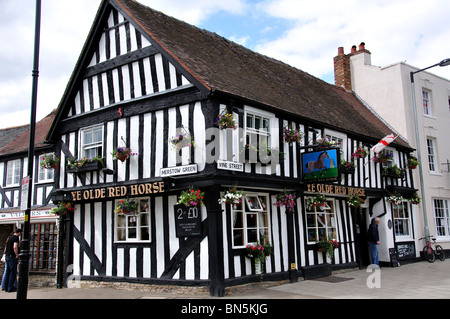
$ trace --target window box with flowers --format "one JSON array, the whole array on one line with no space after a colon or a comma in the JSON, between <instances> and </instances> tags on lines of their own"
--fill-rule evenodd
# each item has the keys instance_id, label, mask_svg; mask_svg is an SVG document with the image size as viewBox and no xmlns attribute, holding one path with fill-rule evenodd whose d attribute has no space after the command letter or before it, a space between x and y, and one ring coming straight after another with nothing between
<instances>
[{"instance_id":1,"label":"window box with flowers","mask_svg":"<svg viewBox=\"0 0 450 319\"><path fill-rule=\"evenodd\" d=\"M259 162L264 163L271 163L271 158L283 160L285 153L281 151L277 147L271 148L266 145L268 144L262 143L258 146L247 143L240 151L240 156L244 156L244 160L253 163Z\"/></svg>"},{"instance_id":2,"label":"window box with flowers","mask_svg":"<svg viewBox=\"0 0 450 319\"><path fill-rule=\"evenodd\" d=\"M316 140L315 144L320 148L327 148L332 147L336 145L336 142L332 140L327 137L323 137Z\"/></svg>"},{"instance_id":3,"label":"window box with flowers","mask_svg":"<svg viewBox=\"0 0 450 319\"><path fill-rule=\"evenodd\" d=\"M65 202L61 201L59 202L58 202L57 206L53 208L52 209L50 213L56 215L61 216L66 215L71 212L75 212L75 208L72 202Z\"/></svg>"},{"instance_id":4,"label":"window box with flowers","mask_svg":"<svg viewBox=\"0 0 450 319\"><path fill-rule=\"evenodd\" d=\"M238 205L242 203L243 197L247 194L241 190L237 190L237 186L233 186L233 187L227 190L219 200L220 205L221 204L229 204L234 206Z\"/></svg>"},{"instance_id":5,"label":"window box with flowers","mask_svg":"<svg viewBox=\"0 0 450 319\"><path fill-rule=\"evenodd\" d=\"M137 155L137 153L133 153L131 148L127 147L118 147L117 149L116 147L112 153L113 158L121 161L122 162L123 162L130 158L130 156L135 155Z\"/></svg>"},{"instance_id":6,"label":"window box with flowers","mask_svg":"<svg viewBox=\"0 0 450 319\"><path fill-rule=\"evenodd\" d=\"M389 152L384 152L384 151L375 155L372 159L375 163L387 163L393 159L393 154Z\"/></svg>"},{"instance_id":7,"label":"window box with flowers","mask_svg":"<svg viewBox=\"0 0 450 319\"><path fill-rule=\"evenodd\" d=\"M42 161L40 163L41 168L46 169L56 169L58 166L60 162L60 160L56 155L52 154L47 154L42 157Z\"/></svg>"},{"instance_id":8,"label":"window box with flowers","mask_svg":"<svg viewBox=\"0 0 450 319\"><path fill-rule=\"evenodd\" d=\"M235 121L232 114L227 112L228 113L223 114L219 114L212 123L212 125L216 126L220 129L226 129L230 128L234 130L238 127L238 125Z\"/></svg>"},{"instance_id":9,"label":"window box with flowers","mask_svg":"<svg viewBox=\"0 0 450 319\"><path fill-rule=\"evenodd\" d=\"M286 190L284 190L284 191L276 196L277 201L274 204L276 207L285 206L288 213L289 212L294 212L296 204L296 195Z\"/></svg>"},{"instance_id":10,"label":"window box with flowers","mask_svg":"<svg viewBox=\"0 0 450 319\"><path fill-rule=\"evenodd\" d=\"M177 203L178 204L182 204L188 207L197 207L202 206L204 205L203 201L205 193L201 191L198 189L190 188L190 189L186 191L182 191L182 192Z\"/></svg>"},{"instance_id":11,"label":"window box with flowers","mask_svg":"<svg viewBox=\"0 0 450 319\"><path fill-rule=\"evenodd\" d=\"M340 165L340 172L344 174L354 174L355 172L355 165L353 161L349 161L343 160L341 158Z\"/></svg>"},{"instance_id":12,"label":"window box with flowers","mask_svg":"<svg viewBox=\"0 0 450 319\"><path fill-rule=\"evenodd\" d=\"M298 130L287 127L286 127L284 128L283 129L283 138L284 142L291 144L294 143L301 143L304 134L302 133Z\"/></svg>"},{"instance_id":13,"label":"window box with flowers","mask_svg":"<svg viewBox=\"0 0 450 319\"><path fill-rule=\"evenodd\" d=\"M69 173L76 173L94 171L98 171L105 167L104 164L104 158L102 157L95 157L91 159L89 159L85 157L82 158L78 160L73 158L69 158L68 160L67 171Z\"/></svg>"},{"instance_id":14,"label":"window box with flowers","mask_svg":"<svg viewBox=\"0 0 450 319\"><path fill-rule=\"evenodd\" d=\"M405 177L405 173L404 169L400 169L397 165L393 165L395 166L383 168L381 172L382 176L386 177L397 178L403 178Z\"/></svg>"}]
</instances>

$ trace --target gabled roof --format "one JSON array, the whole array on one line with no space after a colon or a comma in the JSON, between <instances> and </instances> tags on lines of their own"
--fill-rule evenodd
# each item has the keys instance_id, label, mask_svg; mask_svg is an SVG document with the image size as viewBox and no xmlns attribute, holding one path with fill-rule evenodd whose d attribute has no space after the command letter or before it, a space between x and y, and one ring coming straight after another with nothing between
<instances>
[{"instance_id":1,"label":"gabled roof","mask_svg":"<svg viewBox=\"0 0 450 319\"><path fill-rule=\"evenodd\" d=\"M146 33L159 43L168 52L177 60L181 62L195 77L209 89L225 93L247 99L340 129L373 138L383 137L393 132L359 101L354 94L343 89L327 83L307 73L276 60L254 52L242 46L228 40L216 34L196 27L171 17L131 0L115 0L127 12L130 18L138 23ZM409 146L398 139L396 143Z\"/></svg>"},{"instance_id":2,"label":"gabled roof","mask_svg":"<svg viewBox=\"0 0 450 319\"><path fill-rule=\"evenodd\" d=\"M119 10L131 23L172 61L190 75L191 79L196 79L195 84L202 91L214 92L232 96L257 103L295 115L313 123L318 123L350 133L375 140L392 133L390 129L371 112L365 106L353 93L325 82L307 73L276 60L257 53L213 33L168 16L132 0L104 0L101 6L89 38L86 43L84 51L95 37L94 31L101 17L101 10L106 10L108 2ZM411 147L406 143L397 138L396 143L404 147ZM78 70L83 64L80 59L77 66Z\"/></svg>"},{"instance_id":3,"label":"gabled roof","mask_svg":"<svg viewBox=\"0 0 450 319\"><path fill-rule=\"evenodd\" d=\"M0 156L15 154L20 153L27 152L29 143L29 125L26 125L26 130L15 138L11 142L0 149ZM45 143L45 139L49 129L55 116L56 110L53 110L51 113L41 120L36 123L35 130L35 149L49 147L51 146Z\"/></svg>"},{"instance_id":4,"label":"gabled roof","mask_svg":"<svg viewBox=\"0 0 450 319\"><path fill-rule=\"evenodd\" d=\"M27 124L25 125L11 127L0 129L0 147L3 147L7 145L15 139L25 131L28 130L29 125Z\"/></svg>"}]
</instances>

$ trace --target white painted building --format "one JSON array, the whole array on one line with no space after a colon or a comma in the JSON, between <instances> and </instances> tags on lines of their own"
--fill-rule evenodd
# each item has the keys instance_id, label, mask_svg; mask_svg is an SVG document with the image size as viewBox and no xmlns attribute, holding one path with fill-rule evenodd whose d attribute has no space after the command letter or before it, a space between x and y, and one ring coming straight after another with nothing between
<instances>
[{"instance_id":1,"label":"white painted building","mask_svg":"<svg viewBox=\"0 0 450 319\"><path fill-rule=\"evenodd\" d=\"M449 212L450 198L450 144L448 140L450 133L450 80L435 75L426 71L414 74L416 100L417 104L421 152L422 157L420 161L423 169L425 192L425 201L427 216L426 224L416 225L417 238L424 236L424 227L428 225L430 234L435 236L440 244L446 249L450 249L450 216ZM358 96L372 107L379 115L399 132L402 136L406 137L410 145L416 149L416 143L410 73L429 66L414 67L403 62L394 63L383 67L371 65L371 52L365 49L365 43L360 43L358 50L354 45L350 54L344 54L343 48L338 48L338 54L335 58L335 80L337 86L344 86L346 90L355 92ZM423 217L422 204L415 207L418 219L423 223ZM420 190L418 169L414 171L415 188Z\"/></svg>"}]
</instances>

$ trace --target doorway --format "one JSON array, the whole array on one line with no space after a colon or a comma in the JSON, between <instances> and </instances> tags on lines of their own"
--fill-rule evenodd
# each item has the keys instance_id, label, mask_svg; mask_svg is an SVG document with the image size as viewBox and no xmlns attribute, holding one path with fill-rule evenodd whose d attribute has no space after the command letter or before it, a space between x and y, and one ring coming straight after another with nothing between
<instances>
[{"instance_id":1,"label":"doorway","mask_svg":"<svg viewBox=\"0 0 450 319\"><path fill-rule=\"evenodd\" d=\"M360 269L364 268L371 264L367 237L368 239L367 228L367 218L368 208L352 208L353 218L355 222L355 239L356 257L356 261L359 265Z\"/></svg>"}]
</instances>

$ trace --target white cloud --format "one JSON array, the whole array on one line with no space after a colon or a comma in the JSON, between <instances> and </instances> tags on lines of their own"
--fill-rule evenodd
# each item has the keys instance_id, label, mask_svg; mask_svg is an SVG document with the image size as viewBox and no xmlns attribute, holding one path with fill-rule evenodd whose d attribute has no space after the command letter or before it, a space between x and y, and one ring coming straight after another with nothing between
<instances>
[{"instance_id":1,"label":"white cloud","mask_svg":"<svg viewBox=\"0 0 450 319\"><path fill-rule=\"evenodd\" d=\"M382 66L405 60L411 65L419 67L426 67L450 56L450 25L447 21L450 11L447 0L431 0L426 2L418 0L384 0L358 1L354 0L344 1L325 0L316 2L292 0L268 0L259 6L268 15L278 18L289 19L295 22L295 26L274 40L265 43L257 47L257 51L284 61L316 76L321 77L333 72L332 59L337 53L337 48L343 46L347 54L352 45L357 45L361 42L366 42L366 48L372 52L372 64ZM450 67L446 69L433 69L433 72L450 79Z\"/></svg>"},{"instance_id":2,"label":"white cloud","mask_svg":"<svg viewBox=\"0 0 450 319\"><path fill-rule=\"evenodd\" d=\"M182 0L184 1L176 0L141 0L140 2L156 10L160 10L166 14L194 25L198 25L211 15L221 11L228 12L234 14L244 14L247 7L244 0L229 0L225 1L221 0Z\"/></svg>"}]
</instances>

